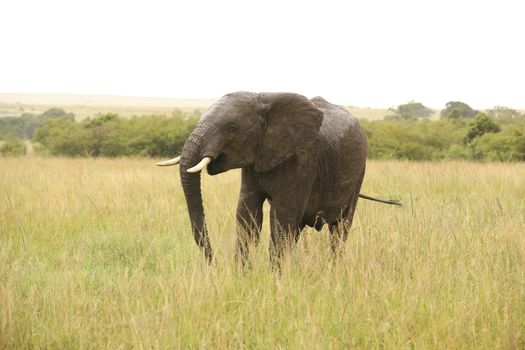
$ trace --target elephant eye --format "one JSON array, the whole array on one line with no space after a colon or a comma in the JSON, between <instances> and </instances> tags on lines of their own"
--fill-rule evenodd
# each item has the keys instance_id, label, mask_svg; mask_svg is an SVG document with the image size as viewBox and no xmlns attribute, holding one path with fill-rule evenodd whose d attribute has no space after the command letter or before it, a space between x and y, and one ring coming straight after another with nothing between
<instances>
[{"instance_id":1,"label":"elephant eye","mask_svg":"<svg viewBox=\"0 0 525 350\"><path fill-rule=\"evenodd\" d=\"M236 125L229 125L227 128L228 132L233 133L237 132L238 128Z\"/></svg>"}]
</instances>

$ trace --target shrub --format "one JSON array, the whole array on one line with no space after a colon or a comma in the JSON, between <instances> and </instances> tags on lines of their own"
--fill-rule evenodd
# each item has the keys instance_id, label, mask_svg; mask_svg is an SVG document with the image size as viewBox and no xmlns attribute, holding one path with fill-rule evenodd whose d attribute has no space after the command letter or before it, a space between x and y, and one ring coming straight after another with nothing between
<instances>
[{"instance_id":1,"label":"shrub","mask_svg":"<svg viewBox=\"0 0 525 350\"><path fill-rule=\"evenodd\" d=\"M411 101L405 104L400 105L396 108L389 109L394 115L389 115L384 118L387 120L414 120L420 118L427 118L431 116L433 112L431 109L418 102Z\"/></svg>"},{"instance_id":2,"label":"shrub","mask_svg":"<svg viewBox=\"0 0 525 350\"><path fill-rule=\"evenodd\" d=\"M458 101L451 101L446 104L445 108L440 113L441 118L458 118L458 117L466 119L471 119L476 116L478 112L470 107L468 104Z\"/></svg>"},{"instance_id":3,"label":"shrub","mask_svg":"<svg viewBox=\"0 0 525 350\"><path fill-rule=\"evenodd\" d=\"M47 119L44 126L36 131L34 141L40 143L44 151L52 155L106 157L135 156L168 157L180 153L186 139L196 125L198 118L195 113L191 114L183 114L175 112L170 116L163 116L155 115L127 118L123 118L113 113L102 114L92 119L86 119L78 123L66 118Z\"/></svg>"},{"instance_id":4,"label":"shrub","mask_svg":"<svg viewBox=\"0 0 525 350\"><path fill-rule=\"evenodd\" d=\"M80 124L66 119L57 119L53 118L46 121L43 127L36 130L35 134L34 141L38 142L52 155L75 156L88 156L88 149L87 145L90 141L89 136L80 126Z\"/></svg>"},{"instance_id":5,"label":"shrub","mask_svg":"<svg viewBox=\"0 0 525 350\"><path fill-rule=\"evenodd\" d=\"M470 121L463 118L459 110L453 108L450 116L436 121L411 118L396 120L360 120L368 137L369 159L384 159L431 160L454 159L521 161L525 160L525 118L500 118L497 123L488 115L479 112L475 119ZM186 113L176 110L170 115L152 115L123 118L113 113L102 114L79 122L57 109L48 113L42 127L35 131L33 141L40 144L34 148L35 153L79 157L113 157L132 156L171 157L179 154L188 136L194 128L199 118L199 112Z\"/></svg>"},{"instance_id":6,"label":"shrub","mask_svg":"<svg viewBox=\"0 0 525 350\"><path fill-rule=\"evenodd\" d=\"M476 138L482 136L487 133L496 133L502 130L501 129L500 126L490 117L483 113L478 113L474 120L470 123L469 128L467 134L465 138L465 142L469 143Z\"/></svg>"},{"instance_id":7,"label":"shrub","mask_svg":"<svg viewBox=\"0 0 525 350\"><path fill-rule=\"evenodd\" d=\"M26 147L25 143L21 140L17 138L9 138L4 141L4 142L0 147L0 154L3 156L22 156L26 154Z\"/></svg>"}]
</instances>

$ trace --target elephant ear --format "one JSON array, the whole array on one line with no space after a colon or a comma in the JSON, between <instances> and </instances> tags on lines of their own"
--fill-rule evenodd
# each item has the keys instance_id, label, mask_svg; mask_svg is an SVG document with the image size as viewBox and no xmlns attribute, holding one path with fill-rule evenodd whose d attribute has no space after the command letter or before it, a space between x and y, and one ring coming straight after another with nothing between
<instances>
[{"instance_id":1,"label":"elephant ear","mask_svg":"<svg viewBox=\"0 0 525 350\"><path fill-rule=\"evenodd\" d=\"M290 93L262 93L258 95L258 104L260 112L266 122L266 129L263 135L255 161L254 168L256 172L262 172L269 171L290 158L295 154L302 149L308 148L315 140L321 126L323 118L323 112L316 107L312 102L305 97L301 95Z\"/></svg>"}]
</instances>

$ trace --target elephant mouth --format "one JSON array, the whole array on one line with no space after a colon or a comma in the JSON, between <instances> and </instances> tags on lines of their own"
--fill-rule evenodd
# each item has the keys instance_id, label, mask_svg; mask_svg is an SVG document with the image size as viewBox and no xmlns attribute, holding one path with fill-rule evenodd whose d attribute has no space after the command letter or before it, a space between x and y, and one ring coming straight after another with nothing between
<instances>
[{"instance_id":1,"label":"elephant mouth","mask_svg":"<svg viewBox=\"0 0 525 350\"><path fill-rule=\"evenodd\" d=\"M225 155L221 153L214 159L208 164L207 169L209 175L215 175L223 172L227 170L225 167L226 159Z\"/></svg>"}]
</instances>

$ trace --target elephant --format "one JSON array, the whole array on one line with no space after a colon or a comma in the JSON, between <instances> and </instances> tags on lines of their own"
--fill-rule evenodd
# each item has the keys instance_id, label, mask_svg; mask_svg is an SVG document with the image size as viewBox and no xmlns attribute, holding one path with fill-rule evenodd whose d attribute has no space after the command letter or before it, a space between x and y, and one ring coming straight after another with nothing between
<instances>
[{"instance_id":1,"label":"elephant","mask_svg":"<svg viewBox=\"0 0 525 350\"><path fill-rule=\"evenodd\" d=\"M156 164L160 166L180 165L180 176L189 214L193 236L209 264L213 255L206 226L200 184L200 171L206 168L210 176L241 167L241 185L236 214L237 230L236 255L244 265L247 261L250 246L258 243L263 219L263 203L267 200L270 205L270 226L271 230L270 257L271 261L280 261L284 254L297 243L302 229L307 225L320 231L324 224L329 226L331 250L336 254L340 249L340 243L346 241L359 197L391 204L400 204L394 201L386 201L359 194L365 173L367 153L367 142L365 132L355 117L345 109L330 103L321 97L310 99L295 93L258 93L241 91L227 94L212 104L200 119L196 127L185 142L180 156Z\"/></svg>"}]
</instances>

